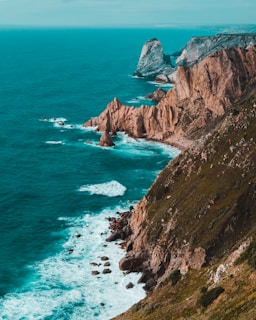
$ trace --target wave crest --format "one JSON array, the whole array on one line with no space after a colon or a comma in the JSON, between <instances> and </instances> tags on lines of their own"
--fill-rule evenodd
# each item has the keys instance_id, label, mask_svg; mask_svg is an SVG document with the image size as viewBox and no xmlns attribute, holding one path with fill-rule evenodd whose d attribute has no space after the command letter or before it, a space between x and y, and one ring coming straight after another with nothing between
<instances>
[{"instance_id":1,"label":"wave crest","mask_svg":"<svg viewBox=\"0 0 256 320\"><path fill-rule=\"evenodd\" d=\"M117 181L114 180L109 182L99 184L85 185L80 187L79 190L81 192L88 192L92 195L102 195L106 196L111 197L123 196L127 188L121 184Z\"/></svg>"}]
</instances>

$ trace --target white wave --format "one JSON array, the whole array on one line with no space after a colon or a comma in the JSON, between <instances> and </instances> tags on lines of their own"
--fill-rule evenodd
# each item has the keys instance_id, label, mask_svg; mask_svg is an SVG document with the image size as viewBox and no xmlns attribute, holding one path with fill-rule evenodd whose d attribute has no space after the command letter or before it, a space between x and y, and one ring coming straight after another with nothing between
<instances>
[{"instance_id":1,"label":"white wave","mask_svg":"<svg viewBox=\"0 0 256 320\"><path fill-rule=\"evenodd\" d=\"M172 88L174 85L170 83L163 83L152 81L146 81L151 84L152 84L157 87L158 87L162 88L160 87L167 88Z\"/></svg>"},{"instance_id":2,"label":"white wave","mask_svg":"<svg viewBox=\"0 0 256 320\"><path fill-rule=\"evenodd\" d=\"M39 121L52 122L50 123L61 122L66 122L67 120L66 118L62 117L55 118L55 117L53 118L43 118L39 119Z\"/></svg>"},{"instance_id":3,"label":"white wave","mask_svg":"<svg viewBox=\"0 0 256 320\"><path fill-rule=\"evenodd\" d=\"M126 133L120 132L118 132L117 135L119 139L119 140L116 145L115 152L124 152L124 150L126 154L142 156L152 156L157 153L161 153L165 155L169 156L172 158L176 157L180 152L180 150L174 147L160 142L150 141L142 138L136 139L129 137Z\"/></svg>"},{"instance_id":4,"label":"white wave","mask_svg":"<svg viewBox=\"0 0 256 320\"><path fill-rule=\"evenodd\" d=\"M62 319L79 320L84 319L91 320L96 319L107 320L123 312L146 296L141 284L137 284L140 274L125 274L118 268L118 263L125 253L115 243L106 243L105 239L109 234L109 223L106 217L113 216L113 212L124 211L124 207L107 208L96 216L87 214L79 218L71 218L59 217L70 225L66 231L68 232L66 241L63 245L61 252L30 267L35 273L34 280L19 292L9 294L0 299L0 313L2 318L7 320L30 319ZM102 274L105 267L101 257L107 256L110 264L109 268L112 272L108 274ZM134 288L127 290L126 285L132 281ZM99 276L92 275L92 271L99 271ZM119 299L113 299L114 295Z\"/></svg>"},{"instance_id":5,"label":"white wave","mask_svg":"<svg viewBox=\"0 0 256 320\"><path fill-rule=\"evenodd\" d=\"M81 192L88 192L92 195L102 195L106 196L111 197L123 196L126 190L126 187L114 180L109 182L99 184L85 185L80 187L79 190Z\"/></svg>"},{"instance_id":6,"label":"white wave","mask_svg":"<svg viewBox=\"0 0 256 320\"><path fill-rule=\"evenodd\" d=\"M95 131L97 128L97 126L92 126L84 127L83 124L77 124L73 126L76 127L74 128L84 131L90 131L88 132L92 131Z\"/></svg>"},{"instance_id":7,"label":"white wave","mask_svg":"<svg viewBox=\"0 0 256 320\"><path fill-rule=\"evenodd\" d=\"M61 145L66 144L62 141L49 140L49 141L44 142L47 144L57 145Z\"/></svg>"},{"instance_id":8,"label":"white wave","mask_svg":"<svg viewBox=\"0 0 256 320\"><path fill-rule=\"evenodd\" d=\"M148 102L152 100L150 99L149 99L143 96L139 96L135 98L127 101L127 103L140 104L144 102Z\"/></svg>"}]
</instances>

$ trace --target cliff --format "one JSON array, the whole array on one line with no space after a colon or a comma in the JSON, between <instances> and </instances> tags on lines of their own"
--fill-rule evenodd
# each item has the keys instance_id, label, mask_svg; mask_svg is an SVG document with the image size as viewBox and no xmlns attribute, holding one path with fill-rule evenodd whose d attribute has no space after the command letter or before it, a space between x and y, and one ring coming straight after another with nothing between
<instances>
[{"instance_id":1,"label":"cliff","mask_svg":"<svg viewBox=\"0 0 256 320\"><path fill-rule=\"evenodd\" d=\"M141 280L145 282L145 289L150 290L155 289L126 313L116 318L121 320L156 319L255 319L256 287L256 147L256 84L248 88L242 97L234 103L235 113L229 113L207 129L208 135L202 128L198 133L206 141L199 147L189 149L183 152L162 171L147 194L137 206L129 221L131 229L126 243L127 253L120 263L120 268L144 272Z\"/></svg>"},{"instance_id":2,"label":"cliff","mask_svg":"<svg viewBox=\"0 0 256 320\"><path fill-rule=\"evenodd\" d=\"M167 93L157 106L148 106L142 105L140 108L124 106L116 97L99 116L86 122L83 126L96 126L99 131L106 131L110 132L123 131L136 138L141 137L167 143L175 144L181 147L183 143L186 146L191 145L191 136L199 129L204 127L215 120L216 118L224 115L227 110L231 110L234 101L245 92L246 88L251 84L255 82L256 76L255 72L256 68L256 46L255 44L246 49L242 48L236 49L231 48L215 52L207 57L199 63L190 68L179 66L177 72L175 87Z\"/></svg>"},{"instance_id":3,"label":"cliff","mask_svg":"<svg viewBox=\"0 0 256 320\"><path fill-rule=\"evenodd\" d=\"M192 67L178 66L175 85L155 107L143 106L139 108L124 106L116 98L99 117L90 120L84 125L97 126L98 130L107 132L124 131L135 137L143 137L183 146L184 151L161 172L146 195L136 206L134 211L122 214L111 226L113 233L108 241L120 238L124 240L123 247L128 251L120 263L120 269L135 272L143 272L140 281L145 283L145 289L148 293L146 298L135 305L127 312L115 319L135 320L172 319L255 319L256 285L256 125L256 43L244 48L228 48L211 53Z\"/></svg>"},{"instance_id":4,"label":"cliff","mask_svg":"<svg viewBox=\"0 0 256 320\"><path fill-rule=\"evenodd\" d=\"M251 44L256 42L256 33L248 33L246 34L242 33L240 34L218 34L214 36L198 37L194 37L187 43L183 49L172 55L177 57L176 64L185 66L190 67L204 59L204 58L210 54L223 49L234 48L234 49L241 48L248 48Z\"/></svg>"}]
</instances>

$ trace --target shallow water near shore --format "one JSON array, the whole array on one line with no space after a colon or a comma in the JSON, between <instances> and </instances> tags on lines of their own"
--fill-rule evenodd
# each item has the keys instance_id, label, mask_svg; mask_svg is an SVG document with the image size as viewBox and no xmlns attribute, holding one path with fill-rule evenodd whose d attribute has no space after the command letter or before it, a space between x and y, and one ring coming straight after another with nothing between
<instances>
[{"instance_id":1,"label":"shallow water near shore","mask_svg":"<svg viewBox=\"0 0 256 320\"><path fill-rule=\"evenodd\" d=\"M136 204L145 194L160 171L180 152L172 147L140 139L135 140L120 132L114 139L116 146L109 148L98 147L100 135L92 128L83 128L82 123L92 117L98 115L116 95L124 104L137 106L146 102L143 97L156 89L157 84L133 78L132 73L136 67L142 44L152 37L159 37L167 54L180 49L193 35L210 35L214 30L198 29L116 30L85 30L81 29L39 30L0 30L0 74L1 84L0 89L1 141L0 166L1 177L0 192L0 220L1 242L0 271L0 315L2 319L108 319L124 311L146 295L141 286L137 284L138 274L125 274L118 269L118 262L124 254L117 244L104 242L109 234L107 218ZM103 274L105 267L101 256L108 256L111 273ZM135 284L133 289L125 289L129 282ZM98 275L92 275L92 271L99 271Z\"/></svg>"}]
</instances>

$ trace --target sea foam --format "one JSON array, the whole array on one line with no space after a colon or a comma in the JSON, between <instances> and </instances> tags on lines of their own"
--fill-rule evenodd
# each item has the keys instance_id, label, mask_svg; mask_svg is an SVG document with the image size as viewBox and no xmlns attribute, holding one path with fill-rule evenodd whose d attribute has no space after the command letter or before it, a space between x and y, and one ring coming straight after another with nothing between
<instances>
[{"instance_id":1,"label":"sea foam","mask_svg":"<svg viewBox=\"0 0 256 320\"><path fill-rule=\"evenodd\" d=\"M82 217L78 218L60 217L60 221L65 221L67 228L65 232L66 240L62 246L60 253L32 265L30 267L35 274L34 279L18 292L8 294L0 300L0 313L3 319L13 320L24 319L48 319L79 320L83 319L90 320L96 319L107 320L128 309L133 304L146 296L141 284L137 284L140 274L125 274L118 268L118 261L123 257L124 253L117 244L104 242L109 233L109 226L108 217L113 216L113 212L126 210L119 206L114 208L107 208L97 215L87 213ZM103 275L104 265L103 256L108 258L110 273ZM130 282L134 284L133 288L125 289ZM92 271L97 271L98 275L92 275Z\"/></svg>"},{"instance_id":2,"label":"sea foam","mask_svg":"<svg viewBox=\"0 0 256 320\"><path fill-rule=\"evenodd\" d=\"M58 145L62 145L65 143L62 141L49 140L49 141L44 142L47 144Z\"/></svg>"},{"instance_id":3,"label":"sea foam","mask_svg":"<svg viewBox=\"0 0 256 320\"><path fill-rule=\"evenodd\" d=\"M106 196L111 197L123 196L126 190L126 187L114 180L112 181L99 184L91 184L81 186L79 189L80 192L88 192L92 195L102 195Z\"/></svg>"}]
</instances>

